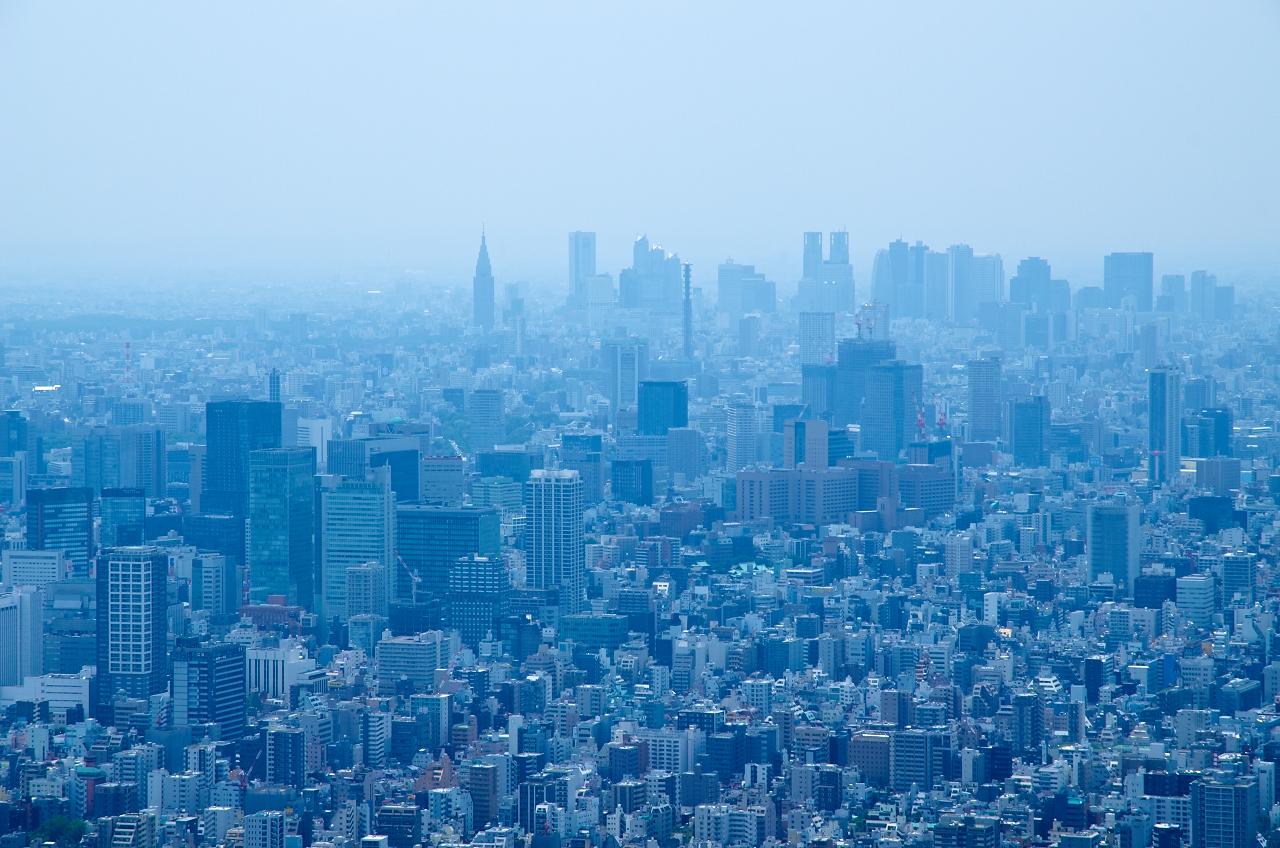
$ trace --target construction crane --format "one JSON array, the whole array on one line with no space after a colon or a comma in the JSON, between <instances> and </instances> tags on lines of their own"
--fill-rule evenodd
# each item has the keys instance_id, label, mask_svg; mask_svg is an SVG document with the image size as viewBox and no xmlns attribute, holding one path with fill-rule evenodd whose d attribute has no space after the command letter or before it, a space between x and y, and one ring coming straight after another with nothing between
<instances>
[{"instance_id":1,"label":"construction crane","mask_svg":"<svg viewBox=\"0 0 1280 848\"><path fill-rule=\"evenodd\" d=\"M936 393L934 393L934 401L937 412L937 427L945 429L947 426L946 414L944 407L938 403L938 397Z\"/></svg>"},{"instance_id":2,"label":"construction crane","mask_svg":"<svg viewBox=\"0 0 1280 848\"><path fill-rule=\"evenodd\" d=\"M925 421L923 405L921 401L917 396L915 392L912 392L912 398L917 410L917 415L916 426L920 433L920 441L926 441L926 432L927 426Z\"/></svg>"}]
</instances>

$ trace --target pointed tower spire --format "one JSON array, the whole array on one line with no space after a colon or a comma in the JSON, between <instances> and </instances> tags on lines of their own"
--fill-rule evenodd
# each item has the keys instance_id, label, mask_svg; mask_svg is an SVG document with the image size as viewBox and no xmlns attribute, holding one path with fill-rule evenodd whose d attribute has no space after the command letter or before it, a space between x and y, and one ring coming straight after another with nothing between
<instances>
[{"instance_id":1,"label":"pointed tower spire","mask_svg":"<svg viewBox=\"0 0 1280 848\"><path fill-rule=\"evenodd\" d=\"M487 245L486 236L482 226L482 239L476 266L476 272L473 281L473 324L487 330L492 329L494 322L495 285Z\"/></svg>"}]
</instances>

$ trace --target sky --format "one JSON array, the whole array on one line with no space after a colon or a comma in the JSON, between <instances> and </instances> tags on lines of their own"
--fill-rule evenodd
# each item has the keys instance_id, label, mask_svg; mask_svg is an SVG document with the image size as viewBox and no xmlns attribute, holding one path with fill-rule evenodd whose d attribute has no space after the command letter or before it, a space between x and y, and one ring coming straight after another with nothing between
<instances>
[{"instance_id":1,"label":"sky","mask_svg":"<svg viewBox=\"0 0 1280 848\"><path fill-rule=\"evenodd\" d=\"M1007 276L1025 256L1042 256L1076 286L1098 283L1106 252L1153 251L1157 275L1206 268L1239 282L1280 281L1280 8L1276 2L1201 3L472 3L378 2L81 3L0 1L0 270L12 273L148 269L405 269L438 283L469 280L483 227L498 280L567 286L567 232L597 231L600 271L617 274L641 233L693 263L696 281L708 285L724 259L758 265L785 289L798 278L803 231L848 229L858 283L867 282L874 251L897 237L942 249L957 242L1003 256Z\"/></svg>"}]
</instances>

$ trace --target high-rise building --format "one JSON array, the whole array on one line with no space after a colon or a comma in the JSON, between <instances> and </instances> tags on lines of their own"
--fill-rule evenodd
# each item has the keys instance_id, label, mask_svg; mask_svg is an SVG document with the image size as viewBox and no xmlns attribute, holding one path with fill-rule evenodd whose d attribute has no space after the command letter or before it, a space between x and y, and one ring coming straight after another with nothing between
<instances>
[{"instance_id":1,"label":"high-rise building","mask_svg":"<svg viewBox=\"0 0 1280 848\"><path fill-rule=\"evenodd\" d=\"M249 511L250 452L282 447L282 419L281 404L254 400L230 400L207 403L206 408L206 443L201 511L244 517Z\"/></svg>"},{"instance_id":2,"label":"high-rise building","mask_svg":"<svg viewBox=\"0 0 1280 848\"><path fill-rule=\"evenodd\" d=\"M472 453L493 450L495 445L507 444L503 392L499 389L479 389L472 392L470 400L470 442Z\"/></svg>"},{"instance_id":3,"label":"high-rise building","mask_svg":"<svg viewBox=\"0 0 1280 848\"><path fill-rule=\"evenodd\" d=\"M69 488L34 489L28 490L27 543L34 550L63 551L69 563L72 579L88 580L90 576L90 559L94 553L93 489L75 487Z\"/></svg>"},{"instance_id":4,"label":"high-rise building","mask_svg":"<svg viewBox=\"0 0 1280 848\"><path fill-rule=\"evenodd\" d=\"M799 346L800 362L802 366L808 364L825 365L832 364L836 356L835 333L835 314L830 312L802 312L799 316Z\"/></svg>"},{"instance_id":5,"label":"high-rise building","mask_svg":"<svg viewBox=\"0 0 1280 848\"><path fill-rule=\"evenodd\" d=\"M947 251L950 277L949 283L952 320L958 324L969 324L977 318L978 310L978 302L974 288L973 271L974 252L970 246L961 244L949 247Z\"/></svg>"},{"instance_id":6,"label":"high-rise building","mask_svg":"<svg viewBox=\"0 0 1280 848\"><path fill-rule=\"evenodd\" d=\"M651 459L636 459L630 460L616 459L612 462L611 473L611 485L612 497L615 501L645 506L653 504L653 467Z\"/></svg>"},{"instance_id":7,"label":"high-rise building","mask_svg":"<svg viewBox=\"0 0 1280 848\"><path fill-rule=\"evenodd\" d=\"M525 510L528 526L526 548L527 583L534 589L559 588L561 614L575 614L582 611L585 601L585 563L582 480L574 470L534 470L525 486Z\"/></svg>"},{"instance_id":8,"label":"high-rise building","mask_svg":"<svg viewBox=\"0 0 1280 848\"><path fill-rule=\"evenodd\" d=\"M757 460L756 451L756 436L758 431L757 412L754 404L747 401L739 401L729 405L727 412L726 462L725 470L732 474L755 464Z\"/></svg>"},{"instance_id":9,"label":"high-rise building","mask_svg":"<svg viewBox=\"0 0 1280 848\"><path fill-rule=\"evenodd\" d=\"M783 444L783 467L794 468L801 465L812 468L828 468L828 452L829 430L827 422L818 420L789 420L784 423Z\"/></svg>"},{"instance_id":10,"label":"high-rise building","mask_svg":"<svg viewBox=\"0 0 1280 848\"><path fill-rule=\"evenodd\" d=\"M993 255L976 255L972 257L970 270L971 278L971 296L975 299L974 306L975 310L980 310L981 303L1001 302L1005 300L1003 263L1000 254Z\"/></svg>"},{"instance_id":11,"label":"high-rise building","mask_svg":"<svg viewBox=\"0 0 1280 848\"><path fill-rule=\"evenodd\" d=\"M271 810L267 810L246 815L243 820L244 838L244 848L284 848L285 842L285 825L283 812Z\"/></svg>"},{"instance_id":12,"label":"high-rise building","mask_svg":"<svg viewBox=\"0 0 1280 848\"><path fill-rule=\"evenodd\" d=\"M183 637L178 639L172 655L173 679L172 685L173 721L176 726L188 726L216 722L220 727L220 740L236 741L244 734L246 723L246 684L245 649L243 645L224 642L203 642L199 639Z\"/></svg>"},{"instance_id":13,"label":"high-rise building","mask_svg":"<svg viewBox=\"0 0 1280 848\"><path fill-rule=\"evenodd\" d=\"M635 406L638 402L639 383L649 378L649 345L648 340L632 339L604 340L601 345L602 366L609 371L608 395L610 403L610 416L616 416L618 410Z\"/></svg>"},{"instance_id":14,"label":"high-rise building","mask_svg":"<svg viewBox=\"0 0 1280 848\"><path fill-rule=\"evenodd\" d=\"M929 250L924 257L924 283L925 317L934 321L944 321L950 319L950 263L948 254Z\"/></svg>"},{"instance_id":15,"label":"high-rise building","mask_svg":"<svg viewBox=\"0 0 1280 848\"><path fill-rule=\"evenodd\" d=\"M98 494L105 488L141 488L147 498L165 498L167 489L166 442L164 431L156 425L136 424L127 426L75 428L72 435L72 485L92 488Z\"/></svg>"},{"instance_id":16,"label":"high-rise building","mask_svg":"<svg viewBox=\"0 0 1280 848\"><path fill-rule=\"evenodd\" d=\"M640 236L633 246L633 266L622 271L619 278L619 302L625 308L647 308L676 313L681 300L681 264L678 256L652 244L646 236Z\"/></svg>"},{"instance_id":17,"label":"high-rise building","mask_svg":"<svg viewBox=\"0 0 1280 848\"><path fill-rule=\"evenodd\" d=\"M1000 407L999 403L1001 380L1001 360L994 358L981 358L968 361L966 368L968 387L969 424L970 430L969 439L975 442L996 440L1000 433Z\"/></svg>"},{"instance_id":18,"label":"high-rise building","mask_svg":"<svg viewBox=\"0 0 1280 848\"><path fill-rule=\"evenodd\" d=\"M1182 275L1163 275L1161 282L1161 293L1156 299L1155 307L1157 311L1183 313L1187 311L1188 303L1188 294L1186 286L1186 277Z\"/></svg>"},{"instance_id":19,"label":"high-rise building","mask_svg":"<svg viewBox=\"0 0 1280 848\"><path fill-rule=\"evenodd\" d=\"M1231 605L1237 596L1242 598L1246 607L1253 604L1256 588L1257 566L1257 555L1246 551L1237 551L1223 554L1222 559L1223 565L1222 580L1224 604Z\"/></svg>"},{"instance_id":20,"label":"high-rise building","mask_svg":"<svg viewBox=\"0 0 1280 848\"><path fill-rule=\"evenodd\" d=\"M352 613L347 606L348 570L374 562L391 573L394 564L396 502L390 487L390 476L386 468L374 469L364 481L323 475L316 479L319 514L319 538L318 551L323 590L323 614L326 619L346 620L350 615L368 613L386 615L391 599L391 585L383 577L383 596L376 609L362 609L360 613Z\"/></svg>"},{"instance_id":21,"label":"high-rise building","mask_svg":"<svg viewBox=\"0 0 1280 848\"><path fill-rule=\"evenodd\" d=\"M801 366L801 400L806 409L805 417L830 421L834 418L837 401L838 385L838 367L833 364L810 364Z\"/></svg>"},{"instance_id":22,"label":"high-rise building","mask_svg":"<svg viewBox=\"0 0 1280 848\"><path fill-rule=\"evenodd\" d=\"M11 457L20 452L30 452L33 445L29 444L29 430L28 419L22 416L22 412L18 410L7 410L0 413L0 456ZM0 348L0 365L3 365L3 350Z\"/></svg>"},{"instance_id":23,"label":"high-rise building","mask_svg":"<svg viewBox=\"0 0 1280 848\"><path fill-rule=\"evenodd\" d=\"M134 546L143 544L143 529L146 512L146 498L144 490L140 488L103 488L99 504L101 520L100 531L100 542L103 547Z\"/></svg>"},{"instance_id":24,"label":"high-rise building","mask_svg":"<svg viewBox=\"0 0 1280 848\"><path fill-rule=\"evenodd\" d=\"M501 514L498 508L473 506L452 508L421 505L399 505L396 510L396 549L399 555L395 572L396 597L403 600L443 599L448 585L449 568L460 558L469 555L496 557L500 554L501 532Z\"/></svg>"},{"instance_id":25,"label":"high-rise building","mask_svg":"<svg viewBox=\"0 0 1280 848\"><path fill-rule=\"evenodd\" d=\"M28 677L38 677L44 673L44 652L42 644L45 600L44 592L36 586L16 586L0 595L0 653L0 686L22 686Z\"/></svg>"},{"instance_id":26,"label":"high-rise building","mask_svg":"<svg viewBox=\"0 0 1280 848\"><path fill-rule=\"evenodd\" d=\"M1097 579L1104 574L1111 575L1116 586L1120 588L1125 596L1132 597L1135 578L1139 576L1140 531L1141 505L1112 501L1099 501L1089 504L1087 516L1087 551L1091 578Z\"/></svg>"},{"instance_id":27,"label":"high-rise building","mask_svg":"<svg viewBox=\"0 0 1280 848\"><path fill-rule=\"evenodd\" d=\"M565 469L578 471L583 481L584 493L584 504L595 504L603 500L603 439L601 433L569 434L562 435L560 466Z\"/></svg>"},{"instance_id":28,"label":"high-rise building","mask_svg":"<svg viewBox=\"0 0 1280 848\"><path fill-rule=\"evenodd\" d=\"M1047 451L1051 412L1049 400L1045 395L1010 400L1008 407L1008 449L1012 456L1014 465L1031 468L1047 465Z\"/></svg>"},{"instance_id":29,"label":"high-rise building","mask_svg":"<svg viewBox=\"0 0 1280 848\"><path fill-rule=\"evenodd\" d=\"M1153 305L1153 253L1113 253L1104 257L1104 288L1106 307L1114 309L1124 308L1128 302L1130 308L1139 312L1151 312Z\"/></svg>"},{"instance_id":30,"label":"high-rise building","mask_svg":"<svg viewBox=\"0 0 1280 848\"><path fill-rule=\"evenodd\" d=\"M922 401L923 370L919 364L909 364L899 359L872 365L867 373L865 405L862 426L862 440L864 448L875 452L880 460L893 462L907 445L916 440L917 407Z\"/></svg>"},{"instance_id":31,"label":"high-rise building","mask_svg":"<svg viewBox=\"0 0 1280 848\"><path fill-rule=\"evenodd\" d=\"M570 290L576 303L585 306L589 301L590 292L589 287L591 279L596 276L596 234L592 232L575 231L570 233L568 238L569 254L569 278Z\"/></svg>"},{"instance_id":32,"label":"high-rise building","mask_svg":"<svg viewBox=\"0 0 1280 848\"><path fill-rule=\"evenodd\" d=\"M1178 610L1194 626L1203 629L1211 628L1213 615L1216 606L1214 577L1206 572L1176 577L1175 597Z\"/></svg>"},{"instance_id":33,"label":"high-rise building","mask_svg":"<svg viewBox=\"0 0 1280 848\"><path fill-rule=\"evenodd\" d=\"M315 571L314 526L315 522L315 451L311 448L278 448L251 451L249 474L248 544L249 560L248 565L251 599L260 602L270 595L281 595L287 597L287 603L315 611L317 586Z\"/></svg>"},{"instance_id":34,"label":"high-rise building","mask_svg":"<svg viewBox=\"0 0 1280 848\"><path fill-rule=\"evenodd\" d=\"M267 729L266 762L266 778L268 783L289 786L301 789L305 780L305 731L300 728L276 726Z\"/></svg>"},{"instance_id":35,"label":"high-rise building","mask_svg":"<svg viewBox=\"0 0 1280 848\"><path fill-rule=\"evenodd\" d=\"M865 394L866 376L871 365L896 358L896 345L892 341L859 337L843 340L839 343L838 354L834 422L837 427L860 423Z\"/></svg>"},{"instance_id":36,"label":"high-rise building","mask_svg":"<svg viewBox=\"0 0 1280 848\"><path fill-rule=\"evenodd\" d=\"M473 325L480 327L487 331L494 327L495 287L485 236L482 232L482 240L478 256L473 284Z\"/></svg>"},{"instance_id":37,"label":"high-rise building","mask_svg":"<svg viewBox=\"0 0 1280 848\"><path fill-rule=\"evenodd\" d=\"M417 502L421 494L421 440L416 436L380 436L376 437L330 440L327 445L327 473L362 480L374 469L385 467L390 471L390 485L398 502Z\"/></svg>"},{"instance_id":38,"label":"high-rise building","mask_svg":"<svg viewBox=\"0 0 1280 848\"><path fill-rule=\"evenodd\" d=\"M717 287L717 311L728 314L730 320L739 318L745 314L757 312L771 314L776 311L776 286L774 282L767 280L764 274L756 271L754 266L737 264L730 261L718 266Z\"/></svg>"},{"instance_id":39,"label":"high-rise building","mask_svg":"<svg viewBox=\"0 0 1280 848\"><path fill-rule=\"evenodd\" d=\"M498 630L498 621L508 614L511 594L511 578L501 558L469 555L456 560L449 568L448 591L445 596L446 626L449 630L458 630L463 643L474 649Z\"/></svg>"},{"instance_id":40,"label":"high-rise building","mask_svg":"<svg viewBox=\"0 0 1280 848\"><path fill-rule=\"evenodd\" d=\"M1191 784L1191 848L1253 848L1257 843L1257 822L1259 814L1257 775L1232 774L1226 771L1210 771Z\"/></svg>"},{"instance_id":41,"label":"high-rise building","mask_svg":"<svg viewBox=\"0 0 1280 848\"><path fill-rule=\"evenodd\" d=\"M372 561L362 565L354 566L346 569L345 611L348 618L359 616L378 616L384 618L388 617L391 591L389 587L388 568L380 562Z\"/></svg>"},{"instance_id":42,"label":"high-rise building","mask_svg":"<svg viewBox=\"0 0 1280 848\"><path fill-rule=\"evenodd\" d=\"M98 690L101 702L99 712L104 724L112 723L111 704L118 690L134 698L145 698L168 691L168 665L167 648L168 628L166 591L169 557L155 545L107 549L97 558L96 569L97 590Z\"/></svg>"},{"instance_id":43,"label":"high-rise building","mask_svg":"<svg viewBox=\"0 0 1280 848\"><path fill-rule=\"evenodd\" d=\"M1179 371L1167 368L1154 368L1149 373L1149 406L1148 413L1149 479L1154 483L1167 483L1175 481L1181 473L1182 398Z\"/></svg>"},{"instance_id":44,"label":"high-rise building","mask_svg":"<svg viewBox=\"0 0 1280 848\"><path fill-rule=\"evenodd\" d=\"M638 430L640 435L657 436L665 436L671 427L688 427L688 384L683 381L669 381L645 380L640 382L638 394Z\"/></svg>"},{"instance_id":45,"label":"high-rise building","mask_svg":"<svg viewBox=\"0 0 1280 848\"><path fill-rule=\"evenodd\" d=\"M683 474L687 481L692 481L704 475L706 471L708 462L706 440L702 432L695 428L673 428L667 432L667 446L668 468L671 474Z\"/></svg>"},{"instance_id":46,"label":"high-rise building","mask_svg":"<svg viewBox=\"0 0 1280 848\"><path fill-rule=\"evenodd\" d=\"M197 554L192 562L191 603L193 610L203 610L214 616L225 616L235 614L240 606L240 585L236 575L236 560L219 553L203 552Z\"/></svg>"},{"instance_id":47,"label":"high-rise building","mask_svg":"<svg viewBox=\"0 0 1280 848\"><path fill-rule=\"evenodd\" d=\"M466 462L463 456L425 456L421 458L419 503L442 506L461 506L464 500L466 485Z\"/></svg>"},{"instance_id":48,"label":"high-rise building","mask_svg":"<svg viewBox=\"0 0 1280 848\"><path fill-rule=\"evenodd\" d=\"M1189 311L1203 320L1208 320L1215 316L1217 276L1202 270L1192 272L1190 279L1189 296Z\"/></svg>"}]
</instances>

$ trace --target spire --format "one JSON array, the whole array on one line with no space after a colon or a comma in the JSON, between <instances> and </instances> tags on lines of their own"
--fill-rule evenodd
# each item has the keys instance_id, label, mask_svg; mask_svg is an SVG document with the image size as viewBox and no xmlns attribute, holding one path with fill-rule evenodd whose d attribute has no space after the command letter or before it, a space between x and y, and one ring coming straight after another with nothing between
<instances>
[{"instance_id":1,"label":"spire","mask_svg":"<svg viewBox=\"0 0 1280 848\"><path fill-rule=\"evenodd\" d=\"M482 279L492 278L492 272L485 234L482 227L482 239L476 267L476 277Z\"/></svg>"}]
</instances>

